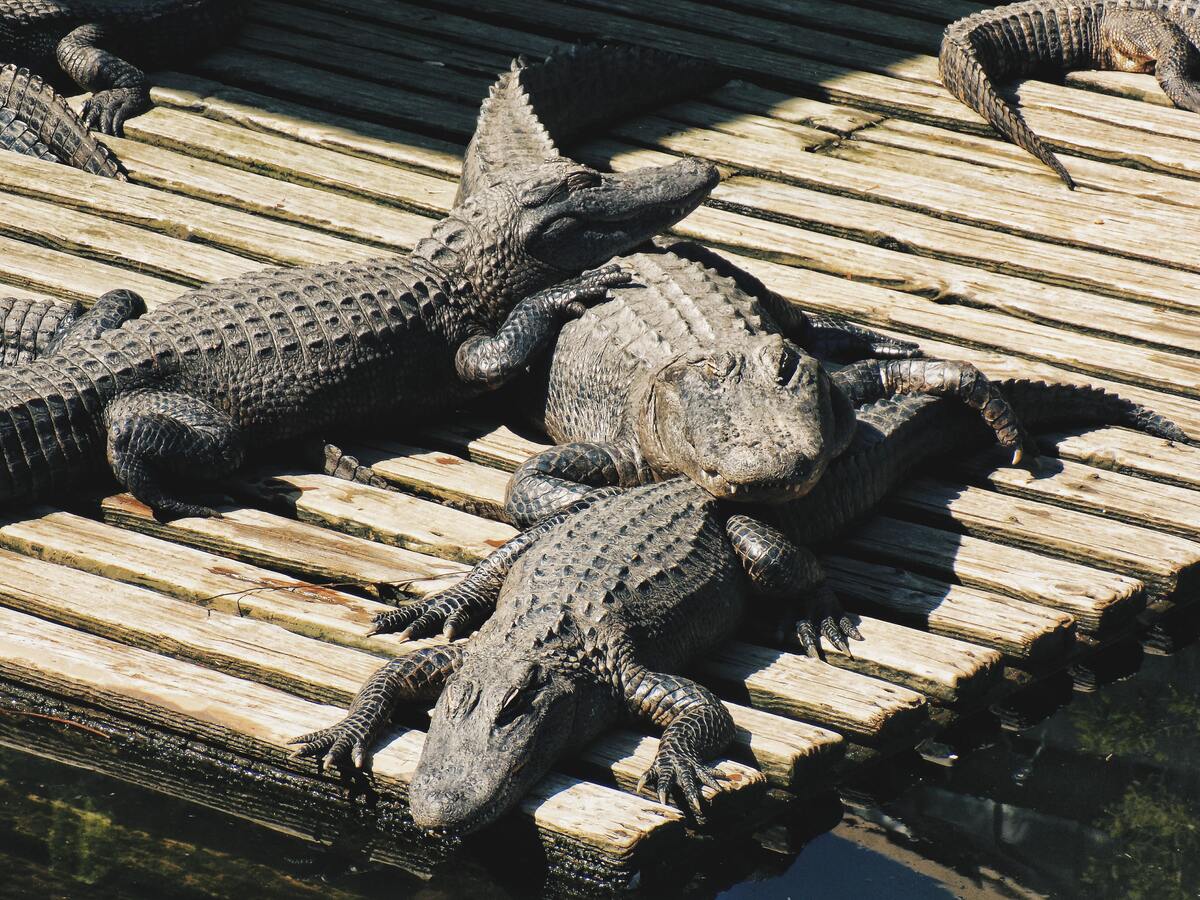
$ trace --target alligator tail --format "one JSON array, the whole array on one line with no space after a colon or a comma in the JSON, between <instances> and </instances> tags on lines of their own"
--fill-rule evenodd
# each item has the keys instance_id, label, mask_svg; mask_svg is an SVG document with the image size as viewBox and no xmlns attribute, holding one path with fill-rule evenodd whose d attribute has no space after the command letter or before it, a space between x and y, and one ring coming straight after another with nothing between
<instances>
[{"instance_id":1,"label":"alligator tail","mask_svg":"<svg viewBox=\"0 0 1200 900\"><path fill-rule=\"evenodd\" d=\"M527 63L522 57L514 60L509 71L499 76L481 107L477 128L466 154L458 201L472 194L489 170L535 164L559 158L559 145L574 140L606 124L720 85L730 77L711 62L642 47L619 45L587 44L572 46L538 63Z\"/></svg>"},{"instance_id":2,"label":"alligator tail","mask_svg":"<svg viewBox=\"0 0 1200 900\"><path fill-rule=\"evenodd\" d=\"M806 544L832 539L853 523L874 511L881 500L917 466L946 455L971 452L994 443L994 435L978 415L956 401L925 396L907 396L866 405L857 412L858 428L850 448L833 462L811 493L779 506L780 522L793 540ZM1022 380L1007 380L996 383L1024 425L1031 430L1075 426L1125 426L1175 441L1193 443L1177 424L1136 403L1097 388Z\"/></svg>"},{"instance_id":3,"label":"alligator tail","mask_svg":"<svg viewBox=\"0 0 1200 900\"><path fill-rule=\"evenodd\" d=\"M7 149L46 160L59 162L96 175L124 181L128 179L124 169L109 149L92 135L79 117L56 91L26 69L8 65L0 68L0 149Z\"/></svg>"},{"instance_id":4,"label":"alligator tail","mask_svg":"<svg viewBox=\"0 0 1200 900\"><path fill-rule=\"evenodd\" d=\"M41 500L77 482L83 476L97 471L104 461L103 406L116 394L119 380L104 357L80 353L68 358L57 356L0 372L0 502L15 503Z\"/></svg>"},{"instance_id":5,"label":"alligator tail","mask_svg":"<svg viewBox=\"0 0 1200 900\"><path fill-rule=\"evenodd\" d=\"M939 67L943 84L955 96L982 116L1001 134L1033 155L1056 172L1066 185L1072 190L1076 187L1073 179L1048 146L1032 131L1019 111L1013 108L999 93L989 73L982 62L971 38L972 34L968 27L956 27L957 23L951 25L943 38L939 58Z\"/></svg>"},{"instance_id":6,"label":"alligator tail","mask_svg":"<svg viewBox=\"0 0 1200 900\"><path fill-rule=\"evenodd\" d=\"M64 329L69 327L83 312L83 306L77 302L30 298L0 297L0 367L6 368L31 362L46 353L55 337Z\"/></svg>"}]
</instances>

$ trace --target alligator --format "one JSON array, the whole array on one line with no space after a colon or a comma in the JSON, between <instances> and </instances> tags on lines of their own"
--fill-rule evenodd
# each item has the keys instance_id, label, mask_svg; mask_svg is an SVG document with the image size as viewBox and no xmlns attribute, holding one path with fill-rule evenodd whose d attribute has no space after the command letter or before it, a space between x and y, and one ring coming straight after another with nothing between
<instances>
[{"instance_id":1,"label":"alligator","mask_svg":"<svg viewBox=\"0 0 1200 900\"><path fill-rule=\"evenodd\" d=\"M629 277L613 268L594 269L685 216L711 191L720 176L710 163L685 158L672 165L613 175L565 160L554 166L510 173L454 208L408 256L251 273L191 291L139 317L140 299L126 291L112 291L56 336L52 352L33 362L0 371L0 500L23 501L40 498L73 482L105 456L117 481L161 516L215 515L213 507L178 498L170 481L189 476L216 478L239 467L247 448L332 426L402 411L407 418L446 408L500 385L525 367L563 323Z\"/></svg>"},{"instance_id":2,"label":"alligator","mask_svg":"<svg viewBox=\"0 0 1200 900\"><path fill-rule=\"evenodd\" d=\"M630 486L685 474L720 499L743 503L782 501L809 491L854 433L854 414L845 391L852 388L859 402L890 393L928 391L961 396L992 417L1000 437L1021 456L1021 429L973 366L910 361L917 348L827 316L807 315L728 262L694 244L676 243L622 256L617 262L637 287L613 289L612 298L565 326L548 361L514 398L521 412L562 445L534 457L516 471L506 496L506 512L515 525L526 526L604 484ZM577 47L533 66L519 60L494 83L467 153L460 198L516 165L527 171L562 161L556 142L576 133L579 99L563 85L573 86L606 115L642 100L630 72L649 67L658 81L693 87L696 61L642 49L594 45ZM807 593L812 615L796 638L810 655L818 655L818 633L840 648L858 633L852 627L843 632L835 598L819 578ZM887 361L857 365L832 380L814 353L823 359L885 356ZM603 103L592 101L587 86L603 85ZM410 638L424 622L405 629Z\"/></svg>"},{"instance_id":3,"label":"alligator","mask_svg":"<svg viewBox=\"0 0 1200 900\"><path fill-rule=\"evenodd\" d=\"M674 797L702 823L701 787L718 788L717 774L704 761L727 746L735 732L729 713L709 690L679 673L736 632L754 597L788 595L808 576L780 532L747 515L735 514L692 480L680 477L624 490L603 487L521 534L479 563L463 580L443 592L382 615L384 621L431 615L479 631L464 641L418 649L385 663L359 690L346 716L333 726L295 738L296 756L317 757L319 767L364 767L368 752L401 702L436 700L424 746L408 793L413 819L419 826L465 833L483 827L506 811L557 762L626 716L665 729L656 755L640 786L652 785L663 803ZM827 541L873 508L886 491L923 460L986 442L988 430L959 404L932 398L911 396L864 406L851 447L834 462L814 490L783 505L810 542ZM1005 381L1000 387L1027 422L1037 426L1076 422L1127 425L1170 438L1183 437L1177 426L1141 407L1093 388Z\"/></svg>"},{"instance_id":4,"label":"alligator","mask_svg":"<svg viewBox=\"0 0 1200 900\"><path fill-rule=\"evenodd\" d=\"M242 0L0 0L0 62L17 64L47 78L61 71L83 89L94 92L83 106L82 119L87 128L120 137L125 120L150 108L150 88L145 73L123 57L128 56L149 67L175 62L183 55L201 55L235 30L243 17Z\"/></svg>"},{"instance_id":5,"label":"alligator","mask_svg":"<svg viewBox=\"0 0 1200 900\"><path fill-rule=\"evenodd\" d=\"M1026 0L971 14L950 24L943 35L939 60L942 81L950 92L985 118L1000 133L1045 163L1073 190L1075 182L1051 150L999 92L996 85L1000 80L1084 69L1154 73L1164 93L1177 107L1200 112L1200 90L1191 78L1200 58L1200 3L1195 0Z\"/></svg>"},{"instance_id":6,"label":"alligator","mask_svg":"<svg viewBox=\"0 0 1200 900\"><path fill-rule=\"evenodd\" d=\"M9 150L44 160L65 164L99 176L127 180L126 172L109 149L92 134L79 116L53 88L25 69L12 65L0 66L0 149Z\"/></svg>"}]
</instances>

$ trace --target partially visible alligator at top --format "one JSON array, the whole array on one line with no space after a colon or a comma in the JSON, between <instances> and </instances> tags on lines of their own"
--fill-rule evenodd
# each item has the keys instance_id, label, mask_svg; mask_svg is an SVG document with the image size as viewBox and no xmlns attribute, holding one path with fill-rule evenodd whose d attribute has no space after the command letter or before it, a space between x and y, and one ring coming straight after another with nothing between
<instances>
[{"instance_id":1,"label":"partially visible alligator at top","mask_svg":"<svg viewBox=\"0 0 1200 900\"><path fill-rule=\"evenodd\" d=\"M408 794L414 821L421 827L473 831L497 819L555 764L625 716L665 729L656 757L642 781L655 787L662 802L675 795L702 822L701 785L720 786L705 760L726 747L735 733L729 713L708 689L679 674L735 632L754 594L786 595L808 576L777 531L730 510L689 479L676 478L615 493L613 487L598 490L518 536L481 562L458 585L382 617L408 620L431 611L466 630L486 619L478 633L465 641L415 650L387 663L366 682L340 723L294 739L299 756L319 757L321 766L364 765L368 752L400 702L438 700ZM920 461L987 440L987 430L958 404L924 397L906 397L865 407L851 448L834 462L814 490L784 505L812 542L830 538L875 506L884 493ZM1023 418L1036 425L1078 422L1128 425L1167 437L1183 436L1174 425L1139 406L1094 389L1007 381L1000 385Z\"/></svg>"},{"instance_id":2,"label":"partially visible alligator at top","mask_svg":"<svg viewBox=\"0 0 1200 900\"><path fill-rule=\"evenodd\" d=\"M150 108L150 88L144 72L134 64L152 67L174 62L182 55L200 55L233 33L243 17L243 0L0 0L0 63L14 63L48 79L61 70L79 86L94 93L84 105L82 119L87 127L111 135L122 135L124 121Z\"/></svg>"},{"instance_id":3,"label":"partially visible alligator at top","mask_svg":"<svg viewBox=\"0 0 1200 900\"><path fill-rule=\"evenodd\" d=\"M0 149L12 151L44 160L65 164L93 174L125 181L127 177L125 171L109 149L94 137L82 120L58 93L40 78L14 65L0 66Z\"/></svg>"},{"instance_id":4,"label":"partially visible alligator at top","mask_svg":"<svg viewBox=\"0 0 1200 900\"><path fill-rule=\"evenodd\" d=\"M828 317L808 315L727 262L696 245L679 243L624 256L618 262L637 286L613 289L612 298L565 326L548 361L517 395L523 412L562 445L532 458L518 469L509 487L505 510L516 524L526 526L604 484L628 486L685 474L720 499L738 502L781 502L809 491L853 435L854 415L845 391L853 390L858 402L893 393L924 391L961 396L989 416L1002 440L1021 452L1021 428L973 367L893 358L914 356L917 348ZM565 84L587 96L601 85L606 113L638 103L643 66L659 81L694 89L696 61L638 48L581 46L532 66L519 61L494 84L467 154L460 198L514 169L528 171L562 162L555 140L574 134L578 101ZM804 593L811 612L796 638L815 656L818 630L838 647L857 631L841 627L835 599L818 575L820 568L813 559L809 567L815 579ZM840 358L887 356L890 360L856 366L832 380L813 353ZM417 635L427 622L410 625L408 635Z\"/></svg>"},{"instance_id":5,"label":"partially visible alligator at top","mask_svg":"<svg viewBox=\"0 0 1200 900\"><path fill-rule=\"evenodd\" d=\"M972 14L950 24L944 33L939 61L942 80L949 91L985 118L999 132L1052 168L1071 189L1075 182L1055 155L996 88L999 81L1035 75L1052 75L1081 68L1154 73L1165 94L1178 107L1200 113L1200 88L1192 78L1200 59L1200 3L1195 0L1026 0Z\"/></svg>"},{"instance_id":6,"label":"partially visible alligator at top","mask_svg":"<svg viewBox=\"0 0 1200 900\"><path fill-rule=\"evenodd\" d=\"M60 330L47 356L0 373L0 501L34 500L73 483L106 457L122 486L162 515L214 515L214 509L178 498L170 482L179 477L217 477L238 467L247 449L341 423L355 423L401 412L408 418L439 410L504 383L544 348L562 322L628 278L612 269L583 273L651 237L695 208L719 180L713 165L689 158L670 165L611 176L566 160L534 172L514 172L456 206L408 256L252 273L189 292L136 319L141 299L120 289L105 295L69 328Z\"/></svg>"}]
</instances>

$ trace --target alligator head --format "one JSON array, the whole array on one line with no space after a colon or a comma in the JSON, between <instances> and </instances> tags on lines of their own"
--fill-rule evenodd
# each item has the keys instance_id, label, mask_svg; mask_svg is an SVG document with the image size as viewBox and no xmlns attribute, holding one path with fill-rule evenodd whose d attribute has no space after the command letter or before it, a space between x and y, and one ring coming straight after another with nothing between
<instances>
[{"instance_id":1,"label":"alligator head","mask_svg":"<svg viewBox=\"0 0 1200 900\"><path fill-rule=\"evenodd\" d=\"M718 498L746 502L783 502L805 494L817 483L830 461L846 449L854 433L855 415L848 398L836 387L818 361L778 334L766 334L751 338L738 350L704 348L680 354L649 374L644 385L645 401L637 404L641 417L635 426L646 461L660 474L684 474Z\"/></svg>"},{"instance_id":2,"label":"alligator head","mask_svg":"<svg viewBox=\"0 0 1200 900\"><path fill-rule=\"evenodd\" d=\"M719 182L718 170L706 161L684 158L668 166L644 168L623 173L604 173L561 157L533 167L501 170L490 175L431 232L414 253L427 258L465 287L491 325L499 325L517 300L603 263L638 246L693 211Z\"/></svg>"},{"instance_id":3,"label":"alligator head","mask_svg":"<svg viewBox=\"0 0 1200 900\"><path fill-rule=\"evenodd\" d=\"M409 792L412 817L418 826L464 834L488 825L513 806L563 756L574 733L578 697L575 683L564 674L518 653L497 655L480 653L467 656L462 668L448 682L431 715L431 723Z\"/></svg>"}]
</instances>

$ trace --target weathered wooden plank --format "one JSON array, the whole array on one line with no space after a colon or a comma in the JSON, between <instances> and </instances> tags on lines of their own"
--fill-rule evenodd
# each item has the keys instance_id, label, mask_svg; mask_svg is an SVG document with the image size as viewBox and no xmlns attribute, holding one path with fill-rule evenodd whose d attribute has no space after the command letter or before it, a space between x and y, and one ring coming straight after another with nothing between
<instances>
[{"instance_id":1,"label":"weathered wooden plank","mask_svg":"<svg viewBox=\"0 0 1200 900\"><path fill-rule=\"evenodd\" d=\"M487 520L411 496L323 475L267 472L238 479L237 490L299 519L375 541L462 562L476 562L501 546L517 533L511 526Z\"/></svg>"},{"instance_id":2,"label":"weathered wooden plank","mask_svg":"<svg viewBox=\"0 0 1200 900\"><path fill-rule=\"evenodd\" d=\"M1200 494L1195 490L1162 483L1150 483L1141 478L1069 461L1041 458L1037 460L1036 469L1000 465L995 453L990 452L956 463L955 467L970 479L989 486L1001 493L1033 499L1175 534L1194 540L1200 539Z\"/></svg>"},{"instance_id":3,"label":"weathered wooden plank","mask_svg":"<svg viewBox=\"0 0 1200 900\"><path fill-rule=\"evenodd\" d=\"M60 511L42 507L28 511L28 517L0 526L0 544L15 552L156 591L209 609L278 625L300 635L381 655L397 655L428 644L432 641L398 641L394 635L366 635L374 615L393 607L352 593L309 582L225 556ZM448 570L441 579L415 584L413 593L425 594L453 583L461 569L429 557L427 568Z\"/></svg>"},{"instance_id":4,"label":"weathered wooden plank","mask_svg":"<svg viewBox=\"0 0 1200 900\"><path fill-rule=\"evenodd\" d=\"M1100 631L1130 620L1144 605L1144 586L1135 578L940 529L877 515L860 526L837 545L840 553L921 572L1049 607L1071 615L1085 633Z\"/></svg>"},{"instance_id":5,"label":"weathered wooden plank","mask_svg":"<svg viewBox=\"0 0 1200 900\"><path fill-rule=\"evenodd\" d=\"M155 104L187 110L213 120L237 125L261 132L284 136L302 144L326 148L366 159L382 160L400 166L457 177L460 171L463 148L457 144L324 110L182 73L156 73L152 97Z\"/></svg>"},{"instance_id":6,"label":"weathered wooden plank","mask_svg":"<svg viewBox=\"0 0 1200 900\"><path fill-rule=\"evenodd\" d=\"M749 705L785 716L816 721L866 742L883 743L900 733L908 732L924 723L927 713L926 701L920 694L883 681L833 667L807 657L743 644L727 644L717 650L699 666L704 677L714 679L739 699L748 699Z\"/></svg>"},{"instance_id":7,"label":"weathered wooden plank","mask_svg":"<svg viewBox=\"0 0 1200 900\"><path fill-rule=\"evenodd\" d=\"M0 237L0 279L17 289L15 293L46 293L59 297L90 302L106 291L120 287L134 290L146 300L148 306L154 306L173 298L186 289L184 285L121 268L5 237Z\"/></svg>"},{"instance_id":8,"label":"weathered wooden plank","mask_svg":"<svg viewBox=\"0 0 1200 900\"><path fill-rule=\"evenodd\" d=\"M998 649L1010 658L1042 664L1069 649L1074 622L1069 615L1004 596L964 586L946 583L897 568L875 565L834 555L826 560L830 582L840 594L858 599L894 613L911 622L917 622L934 633Z\"/></svg>"},{"instance_id":9,"label":"weathered wooden plank","mask_svg":"<svg viewBox=\"0 0 1200 900\"><path fill-rule=\"evenodd\" d=\"M170 192L317 229L396 251L407 250L430 231L430 221L427 217L276 178L268 177L132 140L113 139L109 142L136 183Z\"/></svg>"},{"instance_id":10,"label":"weathered wooden plank","mask_svg":"<svg viewBox=\"0 0 1200 900\"><path fill-rule=\"evenodd\" d=\"M812 99L774 91L745 81L732 80L706 94L705 99L713 104L761 116L767 116L811 128L822 129L846 136L886 121L886 117L881 114L848 106L835 105ZM675 106L666 107L665 113L671 116L675 115Z\"/></svg>"},{"instance_id":11,"label":"weathered wooden plank","mask_svg":"<svg viewBox=\"0 0 1200 900\"><path fill-rule=\"evenodd\" d=\"M0 218L0 233L74 256L97 261L186 285L197 285L239 275L262 266L258 263L230 253L145 229L116 222L77 210L10 193L0 195L5 215Z\"/></svg>"},{"instance_id":12,"label":"weathered wooden plank","mask_svg":"<svg viewBox=\"0 0 1200 900\"><path fill-rule=\"evenodd\" d=\"M904 2L894 3L894 11L884 11L846 3L821 0L725 0L721 5L810 27L851 34L883 45L935 52L940 42L942 27L919 18L909 17L915 15ZM950 10L956 8L977 11L978 7L949 0L938 4L938 16L956 17Z\"/></svg>"},{"instance_id":13,"label":"weathered wooden plank","mask_svg":"<svg viewBox=\"0 0 1200 900\"><path fill-rule=\"evenodd\" d=\"M857 134L855 140L842 149L851 152L868 144L921 153L923 162L931 155L949 158L1033 176L1049 191L1058 183L1058 176L1020 147L995 137L962 133L896 118L886 118ZM1188 187L1189 181L1172 176L1084 158L1073 158L1071 163L1078 190L1086 193L1096 190L1129 194L1156 201L1195 207L1199 201ZM905 157L898 153L891 156L880 154L870 158L899 165Z\"/></svg>"},{"instance_id":14,"label":"weathered wooden plank","mask_svg":"<svg viewBox=\"0 0 1200 900\"><path fill-rule=\"evenodd\" d=\"M970 260L971 265L927 255L925 247L937 247L937 224L918 247L901 241L907 235L897 234L897 240L883 238L855 230L849 237L822 231L823 225L797 230L726 210L704 208L680 224L676 231L749 255L765 254L765 259L920 296L942 307L969 306L1012 316L1018 329L1022 319L1057 328L1101 334L1121 341L1143 343L1174 352L1193 352L1200 347L1200 325L1187 295L1181 295L1178 309L1169 309L1051 283L1044 283L981 268L979 259ZM773 268L764 260L758 263L767 272ZM955 255L965 249L959 244Z\"/></svg>"},{"instance_id":15,"label":"weathered wooden plank","mask_svg":"<svg viewBox=\"0 0 1200 900\"><path fill-rule=\"evenodd\" d=\"M288 738L332 724L345 715L342 709L310 702L276 689L69 629L7 609L0 609L0 673L14 681L173 731L185 730L198 738L229 746L284 767L311 771L311 763L289 760ZM515 822L533 821L538 828L572 836L608 853L626 855L658 832L678 827L682 817L676 810L594 784L554 774L540 782L520 806ZM373 754L373 773L377 788L401 796L415 769L422 741L422 733L410 730L398 732Z\"/></svg>"},{"instance_id":16,"label":"weathered wooden plank","mask_svg":"<svg viewBox=\"0 0 1200 900\"><path fill-rule=\"evenodd\" d=\"M505 471L482 465L446 452L435 451L375 438L365 438L360 441L348 444L343 449L371 467L381 477L411 493L430 498L449 506L499 521L505 521L504 498L509 476Z\"/></svg>"},{"instance_id":17,"label":"weathered wooden plank","mask_svg":"<svg viewBox=\"0 0 1200 900\"><path fill-rule=\"evenodd\" d=\"M457 417L453 420L423 425L417 430L421 443L467 457L476 463L511 472L528 458L549 448L548 444L534 440L516 432L507 425L498 425L494 422L470 417Z\"/></svg>"},{"instance_id":18,"label":"weathered wooden plank","mask_svg":"<svg viewBox=\"0 0 1200 900\"><path fill-rule=\"evenodd\" d=\"M367 540L257 510L229 509L218 519L182 518L166 524L156 521L149 509L126 494L105 498L102 504L103 518L110 523L314 581L390 595L397 591L419 594L444 585L445 576L465 571L463 565Z\"/></svg>"},{"instance_id":19,"label":"weathered wooden plank","mask_svg":"<svg viewBox=\"0 0 1200 900\"><path fill-rule=\"evenodd\" d=\"M333 191L426 213L447 211L452 202L456 185L441 178L413 171L399 171L393 166L315 147L297 154L295 143L288 139L210 120L171 109L157 108L130 121L126 134L141 141L195 155L231 166Z\"/></svg>"},{"instance_id":20,"label":"weathered wooden plank","mask_svg":"<svg viewBox=\"0 0 1200 900\"><path fill-rule=\"evenodd\" d=\"M991 491L920 478L900 490L887 504L910 515L977 536L1129 574L1142 580L1155 598L1165 596L1194 582L1200 562L1200 545L1184 538L1022 498L1003 495Z\"/></svg>"},{"instance_id":21,"label":"weathered wooden plank","mask_svg":"<svg viewBox=\"0 0 1200 900\"><path fill-rule=\"evenodd\" d=\"M825 645L825 661L835 666L905 686L938 701L950 703L962 702L979 695L1000 680L1002 669L1002 655L993 649L865 616L859 616L857 625L865 641L852 643L849 654Z\"/></svg>"},{"instance_id":22,"label":"weathered wooden plank","mask_svg":"<svg viewBox=\"0 0 1200 900\"><path fill-rule=\"evenodd\" d=\"M1042 442L1043 446L1050 448L1056 455L1092 466L1192 488L1200 488L1200 447L1176 443L1125 429L1114 429L1075 435L1060 434L1047 436Z\"/></svg>"},{"instance_id":23,"label":"weathered wooden plank","mask_svg":"<svg viewBox=\"0 0 1200 900\"><path fill-rule=\"evenodd\" d=\"M234 252L254 259L303 265L338 260L363 259L378 255L378 250L325 234L141 186L97 178L78 170L14 154L0 170L0 190L50 201L58 205Z\"/></svg>"},{"instance_id":24,"label":"weathered wooden plank","mask_svg":"<svg viewBox=\"0 0 1200 900\"><path fill-rule=\"evenodd\" d=\"M812 786L816 780L826 775L831 767L844 757L846 746L842 736L827 729L739 704L724 702L732 717L737 731L737 745L740 754L745 755L774 783L794 790Z\"/></svg>"}]
</instances>

